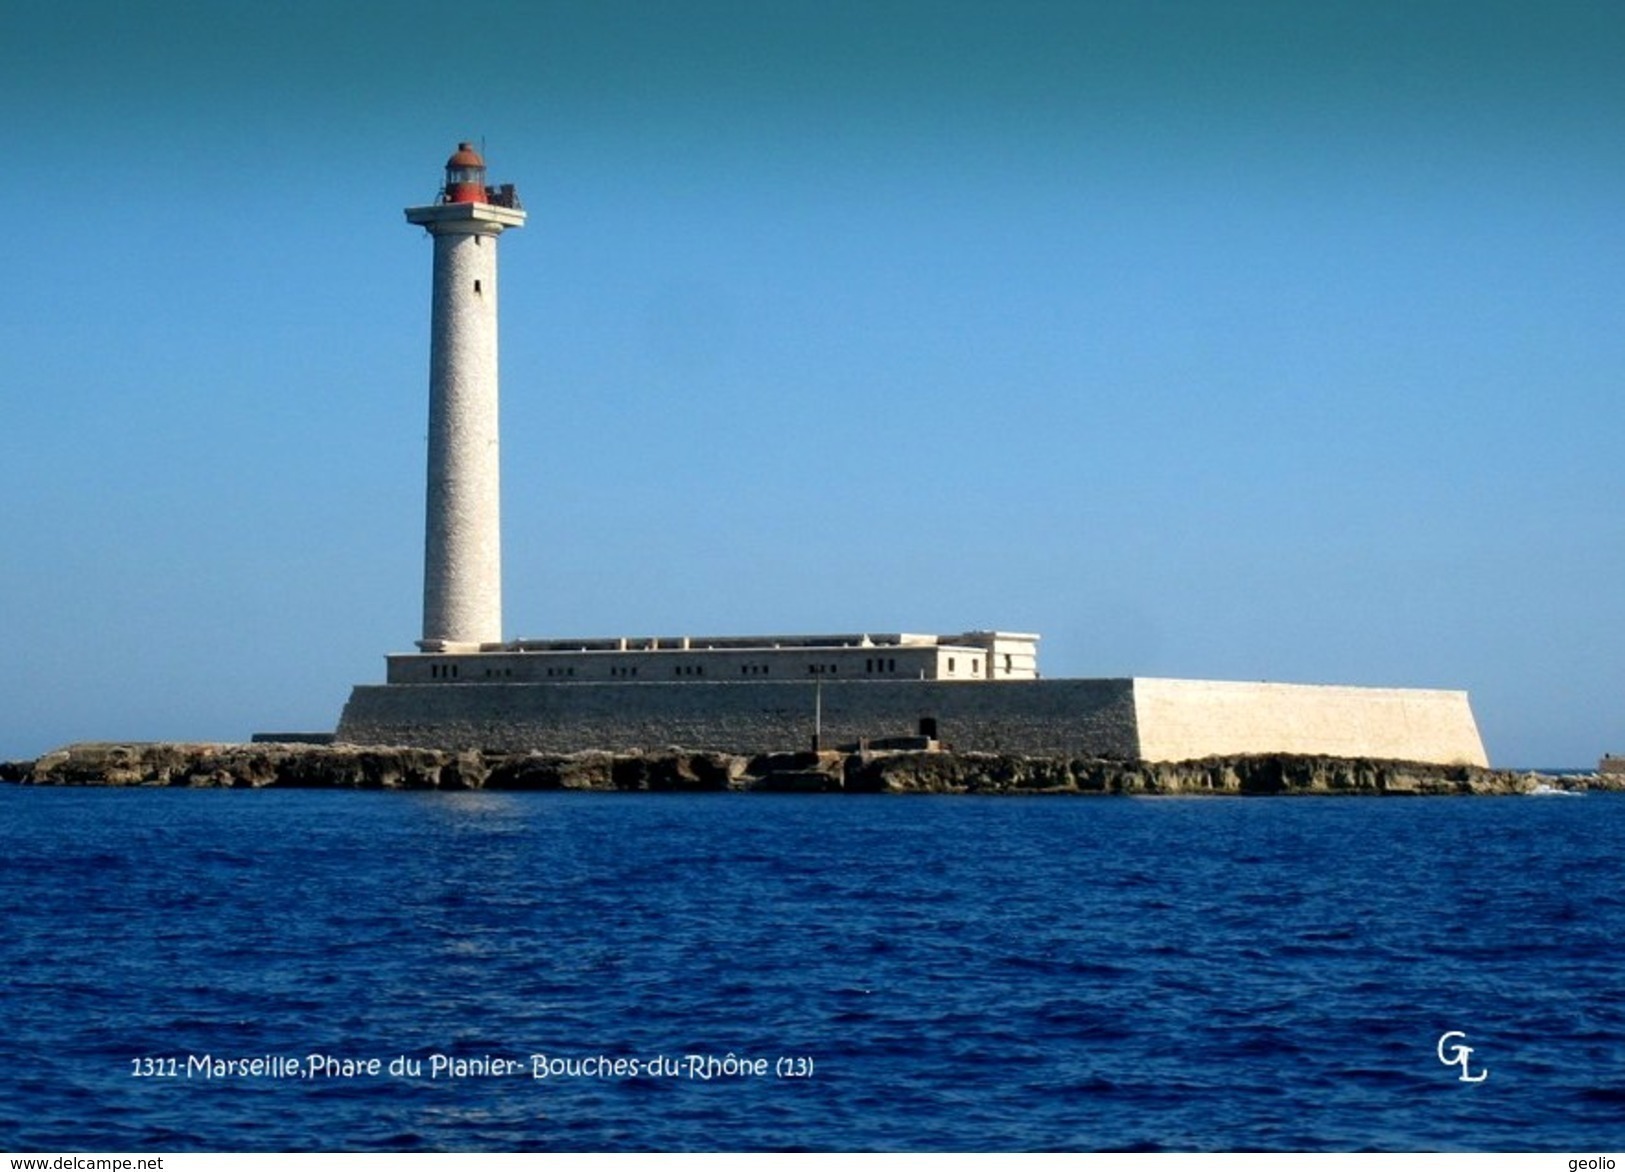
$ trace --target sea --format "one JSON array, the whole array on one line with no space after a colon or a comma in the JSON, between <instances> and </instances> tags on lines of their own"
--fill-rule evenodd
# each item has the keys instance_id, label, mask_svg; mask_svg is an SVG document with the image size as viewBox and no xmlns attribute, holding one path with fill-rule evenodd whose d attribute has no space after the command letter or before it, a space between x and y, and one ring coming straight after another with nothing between
<instances>
[{"instance_id":1,"label":"sea","mask_svg":"<svg viewBox=\"0 0 1625 1172\"><path fill-rule=\"evenodd\" d=\"M359 1151L1618 1151L1625 1148L1625 794L1461 798L1163 797L364 792L2 787L0 805L0 1147L14 1152Z\"/></svg>"}]
</instances>

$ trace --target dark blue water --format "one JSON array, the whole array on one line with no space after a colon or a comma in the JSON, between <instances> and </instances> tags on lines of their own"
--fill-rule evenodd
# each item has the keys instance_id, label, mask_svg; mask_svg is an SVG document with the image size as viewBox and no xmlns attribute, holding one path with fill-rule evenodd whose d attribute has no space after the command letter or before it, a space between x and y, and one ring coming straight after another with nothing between
<instances>
[{"instance_id":1,"label":"dark blue water","mask_svg":"<svg viewBox=\"0 0 1625 1172\"><path fill-rule=\"evenodd\" d=\"M0 1147L16 1150L497 1149L1619 1149L1625 1146L1625 797L1465 799L1064 799L66 790L0 787ZM531 1054L563 1058L812 1060L811 1078L652 1074L530 1078ZM383 1074L350 1078L186 1077L186 1057L284 1056L302 1063L313 1052L386 1063ZM497 1077L429 1078L430 1055L514 1058L524 1072ZM1445 1030L1465 1032L1471 1084L1436 1054ZM178 1077L134 1077L140 1058L177 1059ZM419 1077L386 1070L400 1056L425 1064Z\"/></svg>"}]
</instances>

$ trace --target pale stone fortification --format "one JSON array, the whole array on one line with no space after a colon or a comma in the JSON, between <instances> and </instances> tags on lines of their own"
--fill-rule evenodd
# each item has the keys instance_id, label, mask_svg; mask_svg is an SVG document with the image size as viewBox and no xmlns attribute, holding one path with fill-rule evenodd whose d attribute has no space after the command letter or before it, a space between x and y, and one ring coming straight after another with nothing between
<instances>
[{"instance_id":1,"label":"pale stone fortification","mask_svg":"<svg viewBox=\"0 0 1625 1172\"><path fill-rule=\"evenodd\" d=\"M1164 761L1269 753L1385 758L1442 764L1488 764L1465 692L1149 679L1071 679L977 682L827 679L741 681L399 684L355 687L338 728L340 742L568 753L588 749L659 751L673 746L738 753L761 753L808 747L816 729L826 746L921 734L959 750Z\"/></svg>"},{"instance_id":2,"label":"pale stone fortification","mask_svg":"<svg viewBox=\"0 0 1625 1172\"><path fill-rule=\"evenodd\" d=\"M913 736L969 751L1166 761L1251 754L1306 754L1484 766L1488 763L1465 692L1157 679L1039 679L1035 635L986 630L947 635L888 634L502 641L498 491L496 244L502 230L524 224L512 187L487 188L483 159L465 142L449 161L441 203L406 211L435 237L424 618L419 654L389 655L385 685L355 687L338 726L341 742L515 751L660 750L668 747L754 753Z\"/></svg>"}]
</instances>

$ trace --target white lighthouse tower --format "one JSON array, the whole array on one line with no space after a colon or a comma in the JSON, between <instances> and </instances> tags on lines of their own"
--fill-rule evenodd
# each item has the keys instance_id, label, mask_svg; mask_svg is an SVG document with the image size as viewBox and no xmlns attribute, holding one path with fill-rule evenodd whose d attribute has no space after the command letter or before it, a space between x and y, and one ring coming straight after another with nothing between
<instances>
[{"instance_id":1,"label":"white lighthouse tower","mask_svg":"<svg viewBox=\"0 0 1625 1172\"><path fill-rule=\"evenodd\" d=\"M526 222L512 186L486 187L484 160L466 141L447 162L445 184L439 203L405 209L407 221L424 227L434 237L424 608L421 649L426 652L471 651L502 640L499 472L497 242L504 229L521 227Z\"/></svg>"}]
</instances>

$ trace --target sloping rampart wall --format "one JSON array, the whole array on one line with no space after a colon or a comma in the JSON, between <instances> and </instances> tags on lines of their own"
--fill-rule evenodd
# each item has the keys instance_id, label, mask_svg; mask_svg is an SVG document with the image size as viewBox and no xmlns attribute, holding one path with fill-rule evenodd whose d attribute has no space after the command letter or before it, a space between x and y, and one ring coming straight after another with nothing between
<instances>
[{"instance_id":1,"label":"sloping rampart wall","mask_svg":"<svg viewBox=\"0 0 1625 1172\"><path fill-rule=\"evenodd\" d=\"M1133 683L1141 757L1150 761L1181 761L1206 757L1270 753L1362 757L1435 763L1487 766L1487 758L1465 691L1455 691L1192 680L1136 678Z\"/></svg>"}]
</instances>

